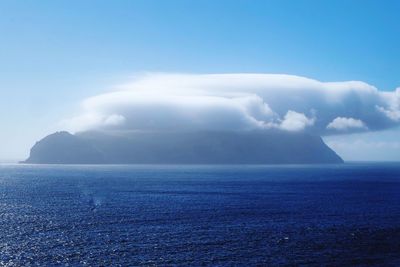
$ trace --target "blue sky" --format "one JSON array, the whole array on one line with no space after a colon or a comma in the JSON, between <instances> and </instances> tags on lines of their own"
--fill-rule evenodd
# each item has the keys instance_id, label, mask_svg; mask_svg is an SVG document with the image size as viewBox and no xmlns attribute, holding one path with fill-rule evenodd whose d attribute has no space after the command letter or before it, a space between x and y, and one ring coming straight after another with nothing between
<instances>
[{"instance_id":1,"label":"blue sky","mask_svg":"<svg viewBox=\"0 0 400 267\"><path fill-rule=\"evenodd\" d=\"M281 73L298 75L325 81L361 80L384 90L391 91L400 86L400 31L398 15L400 8L400 1L231 1L172 1L10 1L0 1L0 110L2 125L0 159L19 159L25 157L32 143L51 131L60 120L73 114L82 99L103 92L116 83L121 83L135 73L149 72L212 73ZM398 130L382 133L376 133L372 136L350 137L398 144ZM399 147L388 144L374 160L400 160ZM363 159L362 155L344 151L347 159Z\"/></svg>"}]
</instances>

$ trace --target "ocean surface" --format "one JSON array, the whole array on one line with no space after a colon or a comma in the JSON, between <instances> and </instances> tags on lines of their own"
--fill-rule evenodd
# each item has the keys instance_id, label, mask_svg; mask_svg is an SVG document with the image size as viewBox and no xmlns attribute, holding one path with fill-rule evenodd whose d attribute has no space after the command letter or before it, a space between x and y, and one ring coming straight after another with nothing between
<instances>
[{"instance_id":1,"label":"ocean surface","mask_svg":"<svg viewBox=\"0 0 400 267\"><path fill-rule=\"evenodd\" d=\"M342 165L236 166L60 166L0 165L0 265L13 266L182 266L343 266L349 265L368 266L400 266L400 163L351 163Z\"/></svg>"}]
</instances>

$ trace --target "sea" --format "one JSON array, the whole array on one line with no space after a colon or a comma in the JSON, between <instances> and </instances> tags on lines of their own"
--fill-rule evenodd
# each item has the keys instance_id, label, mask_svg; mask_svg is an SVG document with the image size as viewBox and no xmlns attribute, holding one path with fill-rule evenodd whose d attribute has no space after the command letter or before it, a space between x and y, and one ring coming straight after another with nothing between
<instances>
[{"instance_id":1,"label":"sea","mask_svg":"<svg viewBox=\"0 0 400 267\"><path fill-rule=\"evenodd\" d=\"M400 163L354 163L335 165L187 165L116 165L96 166L26 165L10 164L0 165L0 266L400 266Z\"/></svg>"}]
</instances>

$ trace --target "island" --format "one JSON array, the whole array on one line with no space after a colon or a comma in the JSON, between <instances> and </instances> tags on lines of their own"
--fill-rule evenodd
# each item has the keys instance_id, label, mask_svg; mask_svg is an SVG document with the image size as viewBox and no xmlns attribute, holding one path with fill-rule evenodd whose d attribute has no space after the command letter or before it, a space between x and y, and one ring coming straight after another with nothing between
<instances>
[{"instance_id":1,"label":"island","mask_svg":"<svg viewBox=\"0 0 400 267\"><path fill-rule=\"evenodd\" d=\"M22 163L35 164L312 164L343 163L342 159L331 149L325 144L321 137L304 133L293 133L282 131L267 131L215 132L133 132L129 133L85 132L74 134L64 131L52 134L37 142L31 149L29 158Z\"/></svg>"}]
</instances>

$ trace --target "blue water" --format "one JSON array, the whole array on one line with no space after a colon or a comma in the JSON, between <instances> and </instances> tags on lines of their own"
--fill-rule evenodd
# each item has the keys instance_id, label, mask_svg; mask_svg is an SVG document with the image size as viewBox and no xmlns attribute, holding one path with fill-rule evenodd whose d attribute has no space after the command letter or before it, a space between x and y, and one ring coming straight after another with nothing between
<instances>
[{"instance_id":1,"label":"blue water","mask_svg":"<svg viewBox=\"0 0 400 267\"><path fill-rule=\"evenodd\" d=\"M353 164L341 165L288 166L36 166L0 165L0 265L18 266L35 265L46 266L63 265L78 266L83 265L162 266L169 265L212 266L319 265L341 266L345 265L400 266L400 164L391 163L379 164Z\"/></svg>"}]
</instances>

